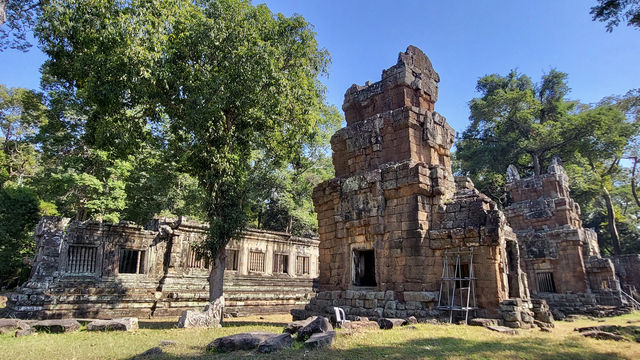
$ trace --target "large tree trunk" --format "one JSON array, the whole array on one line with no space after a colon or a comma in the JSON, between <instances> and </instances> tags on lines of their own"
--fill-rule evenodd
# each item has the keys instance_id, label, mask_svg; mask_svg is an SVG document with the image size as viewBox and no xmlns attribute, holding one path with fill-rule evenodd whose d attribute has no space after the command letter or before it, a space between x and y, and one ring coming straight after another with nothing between
<instances>
[{"instance_id":1,"label":"large tree trunk","mask_svg":"<svg viewBox=\"0 0 640 360\"><path fill-rule=\"evenodd\" d=\"M612 241L614 249L614 253L617 255L620 255L622 251L621 252L620 240L615 221L615 214L613 206L610 195L608 191L604 185L603 187L603 197L605 201L607 210L608 226L609 231Z\"/></svg>"},{"instance_id":2,"label":"large tree trunk","mask_svg":"<svg viewBox=\"0 0 640 360\"><path fill-rule=\"evenodd\" d=\"M224 306L224 299L223 288L225 264L225 260L226 256L224 246L219 251L216 258L214 259L211 271L209 277L209 301L212 305L217 304L221 304L222 307ZM220 320L220 324L222 324L223 310L221 307L219 312Z\"/></svg>"},{"instance_id":3,"label":"large tree trunk","mask_svg":"<svg viewBox=\"0 0 640 360\"><path fill-rule=\"evenodd\" d=\"M635 201L638 207L640 207L640 201L638 197L636 186L635 174L637 165L638 159L637 157L633 157L632 160L634 161L632 169L631 178L631 191Z\"/></svg>"}]
</instances>

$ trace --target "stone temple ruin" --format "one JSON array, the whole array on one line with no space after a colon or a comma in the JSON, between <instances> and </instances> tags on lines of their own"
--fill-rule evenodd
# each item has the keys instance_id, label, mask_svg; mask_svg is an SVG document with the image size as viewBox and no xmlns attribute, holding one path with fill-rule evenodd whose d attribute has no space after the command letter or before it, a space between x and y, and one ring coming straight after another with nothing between
<instances>
[{"instance_id":1,"label":"stone temple ruin","mask_svg":"<svg viewBox=\"0 0 640 360\"><path fill-rule=\"evenodd\" d=\"M568 176L556 158L545 174L521 179L514 166L507 169L511 203L503 212L466 177L453 177L450 154L455 132L433 108L437 100L439 78L426 54L412 45L398 57L397 64L383 71L381 81L347 89L343 106L347 125L331 138L335 178L317 185L312 195L319 222L319 240L293 237L287 234L250 229L227 246L227 268L225 274L225 314L253 314L291 311L295 320L334 313L334 307L341 307L348 318L448 318L449 322L474 317L500 319L505 326L520 328L553 321L547 303L557 312L602 314L601 305L619 308L633 304L632 296L640 286L640 255L601 258L595 232L582 227L579 207L569 195ZM8 298L7 309L12 316L49 318L68 317L175 316L188 309L201 308L208 303L208 262L199 256L196 245L206 236L206 226L183 219L155 219L146 228L129 223L70 222L66 219L44 217L36 230L37 252L30 279Z\"/></svg>"},{"instance_id":2,"label":"stone temple ruin","mask_svg":"<svg viewBox=\"0 0 640 360\"><path fill-rule=\"evenodd\" d=\"M433 110L437 99L439 78L427 56L411 45L405 53L400 54L396 65L382 71L381 81L363 86L354 85L346 91L343 107L348 125L331 138L336 177L315 187L313 198L319 221L319 292L302 311L291 311L296 319L312 314L330 314L333 307L342 307L349 317L440 317L447 313L450 321L457 315L498 318L511 327L529 327L535 319L544 322L552 320L545 300L556 309L570 313L595 312L600 305L622 306L627 304L611 260L600 257L596 235L592 230L582 228L579 206L569 197L568 178L558 160L554 160L546 174L521 180L514 167L509 167L509 187L513 203L502 213L491 199L477 191L468 178L453 176L449 159L455 133L443 117ZM633 273L635 258L613 261L627 274Z\"/></svg>"},{"instance_id":3,"label":"stone temple ruin","mask_svg":"<svg viewBox=\"0 0 640 360\"><path fill-rule=\"evenodd\" d=\"M317 186L312 196L318 216L320 242L319 254L320 272L318 280L319 292L307 307L309 313L323 313L327 307L342 306L348 315L378 317L399 317L414 316L422 318L438 315L438 310L476 310L479 316L498 317L502 300L515 299L526 302L529 297L526 277L521 269L519 251L516 236L494 202L476 190L468 178L454 178L450 162L450 151L455 133L442 116L433 110L437 99L439 78L427 56L417 48L409 47L406 52L400 54L396 65L383 71L381 81L363 86L354 85L346 91L343 108L348 125L336 133L331 140L336 177ZM441 286L458 287L455 291L441 291Z\"/></svg>"},{"instance_id":4,"label":"stone temple ruin","mask_svg":"<svg viewBox=\"0 0 640 360\"><path fill-rule=\"evenodd\" d=\"M36 254L30 279L8 298L7 309L11 316L25 318L114 318L131 316L145 318L153 316L178 316L184 310L201 308L209 303L208 283L209 265L207 259L200 257L196 246L207 234L207 226L184 219L155 219L146 227L124 222L113 224L90 221L81 222L45 216L36 229ZM318 241L270 231L247 229L241 239L231 241L226 248L226 265L224 289L226 301L225 313L231 315L257 314L289 311L290 309L304 306L313 293L313 280L317 275Z\"/></svg>"},{"instance_id":5,"label":"stone temple ruin","mask_svg":"<svg viewBox=\"0 0 640 360\"><path fill-rule=\"evenodd\" d=\"M583 229L580 217L580 207L569 195L569 179L557 156L549 166L546 174L521 179L515 167L510 165L507 176L511 204L505 209L505 213L518 238L523 266L530 280L530 289L533 296L545 299L551 307L571 313L588 311L600 305L621 306L626 303L611 259L601 257L596 234L592 229Z\"/></svg>"}]
</instances>

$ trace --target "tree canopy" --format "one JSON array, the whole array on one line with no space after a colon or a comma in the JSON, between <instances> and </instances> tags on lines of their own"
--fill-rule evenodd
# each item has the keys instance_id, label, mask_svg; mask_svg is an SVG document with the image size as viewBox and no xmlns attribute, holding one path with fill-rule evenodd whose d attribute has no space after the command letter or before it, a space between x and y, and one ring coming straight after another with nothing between
<instances>
[{"instance_id":1,"label":"tree canopy","mask_svg":"<svg viewBox=\"0 0 640 360\"><path fill-rule=\"evenodd\" d=\"M273 13L264 5L254 6L248 1L233 0L205 1L90 1L56 0L45 6L36 32L48 57L43 67L44 82L62 96L70 98L83 123L82 142L92 150L89 157L104 159L103 152L116 161L129 162L157 132L162 132L165 146L177 168L195 178L203 194L203 212L210 229L210 235L204 247L215 260L214 268L224 270L224 246L244 228L250 203L250 177L257 153L276 167L290 162L296 154L302 153L307 140L325 120L323 90L318 78L326 69L329 59L327 52L319 48L310 25L300 16L287 17ZM94 181L88 178L81 187L100 187L99 183L129 177L125 166L100 166L109 173ZM221 271L212 271L219 277L212 289L212 299L219 296L222 286ZM112 184L107 187L114 196L118 193Z\"/></svg>"},{"instance_id":2,"label":"tree canopy","mask_svg":"<svg viewBox=\"0 0 640 360\"><path fill-rule=\"evenodd\" d=\"M638 133L638 122L626 117L620 106L612 100L589 106L565 99L569 89L566 80L566 74L553 70L543 76L540 84L535 84L526 76L513 71L504 76L494 74L483 77L478 81L477 89L481 96L470 101L471 123L461 136L454 156L458 173L470 176L479 189L491 196L504 206L507 202L505 171L511 163L527 176L541 173L541 168L554 156L558 155L563 159L570 176L579 203L588 205L589 212L583 214L586 220L597 211L593 206L600 206L607 220L597 226L607 226L613 249L617 253L622 252L616 225L616 204L610 193L615 190L622 169L621 161L628 149L628 142ZM600 197L603 201L597 204L592 201Z\"/></svg>"},{"instance_id":3,"label":"tree canopy","mask_svg":"<svg viewBox=\"0 0 640 360\"><path fill-rule=\"evenodd\" d=\"M593 16L593 21L597 20L601 22L606 22L606 28L608 32L612 32L614 27L618 27L621 22L626 22L628 26L640 28L640 0L598 0L598 5L592 7L590 12Z\"/></svg>"}]
</instances>

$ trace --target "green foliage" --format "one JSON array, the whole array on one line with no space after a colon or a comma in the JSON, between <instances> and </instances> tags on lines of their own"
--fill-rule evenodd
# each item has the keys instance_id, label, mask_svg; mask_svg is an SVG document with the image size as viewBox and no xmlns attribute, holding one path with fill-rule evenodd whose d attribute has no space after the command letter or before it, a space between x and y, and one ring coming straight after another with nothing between
<instances>
[{"instance_id":1,"label":"green foliage","mask_svg":"<svg viewBox=\"0 0 640 360\"><path fill-rule=\"evenodd\" d=\"M638 227L634 217L622 217L620 211L620 188L629 185L620 177L623 170L621 160L635 142L631 141L638 133L637 111L638 107L637 97L631 92L623 97L611 97L594 106L580 105L564 99L569 90L565 74L553 70L544 75L539 85L534 85L529 78L512 71L508 76L489 75L479 79L477 88L481 96L470 101L471 123L462 135L454 155L456 173L470 176L478 188L504 206L508 200L505 185L505 172L509 164L514 164L522 176L538 175L552 156L558 155L562 158L572 183L572 196L582 206L584 222L597 228L605 251L609 249L608 243L616 243L615 229L607 228L611 219L624 228L621 232L620 245L629 249L637 242L633 229ZM608 215L603 222L602 214Z\"/></svg>"},{"instance_id":2,"label":"green foliage","mask_svg":"<svg viewBox=\"0 0 640 360\"><path fill-rule=\"evenodd\" d=\"M8 48L26 51L32 46L28 38L28 31L34 27L41 11L41 6L44 0L0 0L0 52Z\"/></svg>"},{"instance_id":3,"label":"green foliage","mask_svg":"<svg viewBox=\"0 0 640 360\"><path fill-rule=\"evenodd\" d=\"M9 89L3 85L0 85L0 144L2 148L2 155L0 155L0 164L3 168L0 172L0 178L15 181L21 184L27 179L35 175L38 155L34 146L34 137L40 126L46 124L46 108L42 105L40 96L31 90L20 88L13 88Z\"/></svg>"},{"instance_id":4,"label":"green foliage","mask_svg":"<svg viewBox=\"0 0 640 360\"><path fill-rule=\"evenodd\" d=\"M204 210L211 232L207 247L214 254L245 226L247 209L251 205L250 190L253 154L257 151L275 168L282 166L304 150L305 143L318 124L323 97L317 77L324 72L328 59L327 52L319 50L310 25L300 16L288 17L272 14L265 5L253 6L250 2L237 0L203 1L90 1L56 0L44 7L37 34L49 59L43 67L45 79L60 92L68 93L84 118L83 143L90 148L105 151L122 161L131 161L128 156L137 154L149 138L150 124L166 123L168 150L181 173L187 173L197 179L204 196ZM80 184L80 188L105 189L104 183L111 175L88 177L75 174L67 177ZM93 207L92 211L110 213L107 208L121 208L109 201ZM155 181L140 176L130 189ZM143 167L155 165L141 160L136 164ZM148 214L133 214L140 219Z\"/></svg>"},{"instance_id":5,"label":"green foliage","mask_svg":"<svg viewBox=\"0 0 640 360\"><path fill-rule=\"evenodd\" d=\"M582 130L570 118L570 112L576 104L563 99L569 90L566 81L566 74L553 70L544 75L540 84L536 85L525 75L512 71L506 77L495 74L485 76L479 80L476 89L482 96L470 100L471 122L456 145L455 159L457 172L470 176L480 189L503 203L506 198L503 186L505 182L504 174L508 165L513 164L525 175L536 172L555 155L567 155L567 144L583 134Z\"/></svg>"},{"instance_id":6,"label":"green foliage","mask_svg":"<svg viewBox=\"0 0 640 360\"><path fill-rule=\"evenodd\" d=\"M314 187L321 182L333 177L333 166L331 158L329 141L331 136L342 126L343 118L335 106L321 108L318 124L303 146L303 151L295 156L289 164L285 164L278 167L268 161L260 154L255 154L251 174L249 179L251 192L250 198L255 199L250 208L250 226L291 233L301 236L313 236L317 234L318 225L317 218L312 201L312 192Z\"/></svg>"},{"instance_id":7,"label":"green foliage","mask_svg":"<svg viewBox=\"0 0 640 360\"><path fill-rule=\"evenodd\" d=\"M17 285L28 278L30 267L26 262L33 255L34 245L31 234L40 217L39 206L39 201L35 193L31 190L22 186L9 185L0 188L0 286L10 286Z\"/></svg>"},{"instance_id":8,"label":"green foliage","mask_svg":"<svg viewBox=\"0 0 640 360\"><path fill-rule=\"evenodd\" d=\"M598 5L592 7L590 12L593 16L593 21L597 20L601 22L606 22L606 28L608 32L612 32L614 27L618 26L621 21L626 21L628 26L632 26L640 28L640 1L636 0L598 0Z\"/></svg>"}]
</instances>

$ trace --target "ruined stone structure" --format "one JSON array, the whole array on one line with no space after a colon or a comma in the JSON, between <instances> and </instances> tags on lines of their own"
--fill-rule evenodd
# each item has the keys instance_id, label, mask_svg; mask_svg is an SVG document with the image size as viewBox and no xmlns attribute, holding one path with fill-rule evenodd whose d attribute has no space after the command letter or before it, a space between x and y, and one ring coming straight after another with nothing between
<instances>
[{"instance_id":1,"label":"ruined stone structure","mask_svg":"<svg viewBox=\"0 0 640 360\"><path fill-rule=\"evenodd\" d=\"M35 234L37 249L30 279L9 298L7 309L13 316L25 318L55 318L66 317L111 318L127 316L147 317L154 316L176 316L186 309L201 309L208 301L208 261L198 255L197 245L206 235L207 227L201 224L183 219L155 219L146 227L124 222L112 224L93 221L71 222L67 219L45 217L40 221ZM226 265L224 289L226 301L225 314L256 314L270 312L285 312L303 306L313 294L313 279L317 276L318 240L293 237L288 234L262 230L246 229L242 239L231 241L226 248Z\"/></svg>"},{"instance_id":2,"label":"ruined stone structure","mask_svg":"<svg viewBox=\"0 0 640 360\"><path fill-rule=\"evenodd\" d=\"M568 313L585 312L595 309L597 305L621 306L623 301L620 291L620 283L616 277L613 264L610 259L601 258L596 234L593 230L583 228L580 218L580 206L569 196L569 179L558 158L554 158L546 174L521 179L515 167L509 166L507 177L511 203L505 210L509 223L517 234L523 266L528 276L530 288L533 297L546 299L551 307Z\"/></svg>"},{"instance_id":3,"label":"ruined stone structure","mask_svg":"<svg viewBox=\"0 0 640 360\"><path fill-rule=\"evenodd\" d=\"M492 200L475 190L470 180L453 176L450 161L450 149L454 140L454 131L434 108L437 98L439 77L428 58L420 49L410 46L405 53L400 53L397 64L383 71L381 81L363 86L354 85L346 91L343 107L347 125L332 137L331 142L336 177L319 185L314 189L313 198L319 221L320 250L319 293L306 308L308 313L327 313L330 306L342 306L350 316L389 317L415 316L421 318L436 316L443 275L443 260L448 252L460 250L473 252L473 263L462 263L457 278L474 278L468 281L456 280L459 287L477 287L477 316L498 317L500 302L508 298L529 299L526 278L520 269L517 241L503 214ZM445 305L449 299L441 299Z\"/></svg>"}]
</instances>

